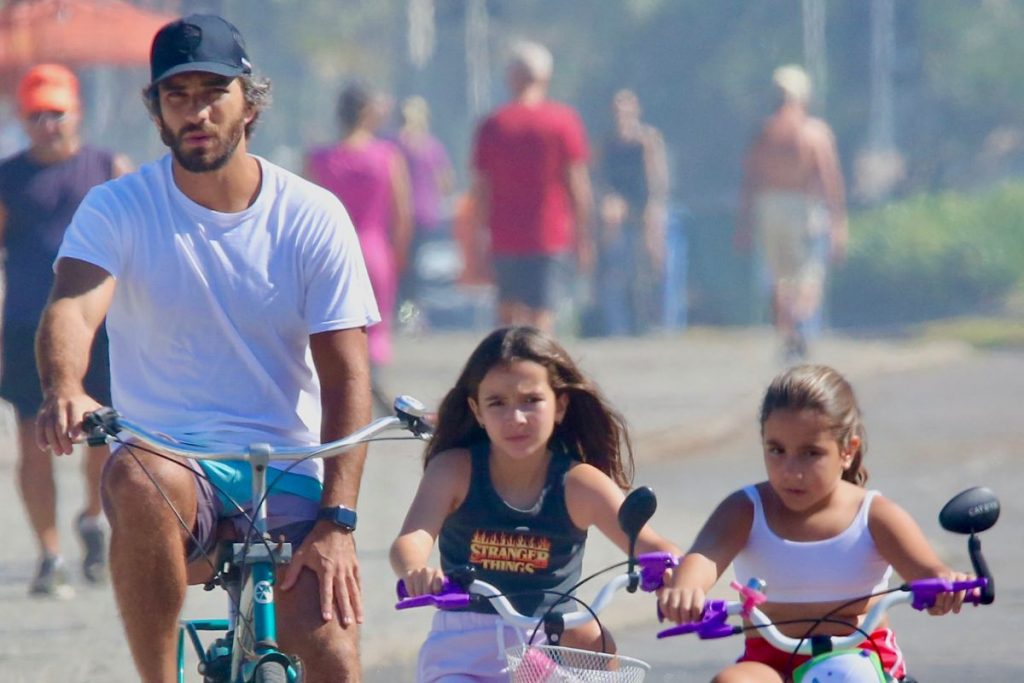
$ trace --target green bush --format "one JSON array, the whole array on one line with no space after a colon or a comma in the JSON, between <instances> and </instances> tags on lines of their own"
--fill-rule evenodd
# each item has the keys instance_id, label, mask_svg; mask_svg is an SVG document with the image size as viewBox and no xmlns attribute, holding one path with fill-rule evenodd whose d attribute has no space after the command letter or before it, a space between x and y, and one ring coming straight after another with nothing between
<instances>
[{"instance_id":1,"label":"green bush","mask_svg":"<svg viewBox=\"0 0 1024 683\"><path fill-rule=\"evenodd\" d=\"M1024 183L1014 183L973 195L950 193L917 196L851 216L851 241L847 261L834 272L829 293L830 319L834 326L892 325L997 309L1014 288L1024 281Z\"/></svg>"}]
</instances>

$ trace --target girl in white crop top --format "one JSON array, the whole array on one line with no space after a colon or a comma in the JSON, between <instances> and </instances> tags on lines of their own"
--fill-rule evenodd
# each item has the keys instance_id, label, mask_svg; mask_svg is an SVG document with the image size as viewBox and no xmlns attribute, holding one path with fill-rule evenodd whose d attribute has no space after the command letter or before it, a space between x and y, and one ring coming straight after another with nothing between
<instances>
[{"instance_id":1,"label":"girl in white crop top","mask_svg":"<svg viewBox=\"0 0 1024 683\"><path fill-rule=\"evenodd\" d=\"M865 437L859 408L850 384L834 369L818 365L804 365L788 369L773 380L762 401L760 421L767 480L732 493L710 516L672 578L678 603L668 606L667 617L681 623L699 619L706 595L731 562L741 584L754 577L765 580L767 601L761 608L773 621L809 620L779 628L789 636L804 636L811 621L856 598L885 588L894 567L904 581L935 577L960 580L969 576L950 569L941 562L916 523L902 508L875 492L862 488L868 477L863 464ZM741 660L721 672L715 681L781 682L805 659L778 652L751 630ZM883 666L898 680L906 674L905 663L885 622L863 647L880 646ZM866 599L845 606L832 616L856 625L873 603ZM943 594L931 613L959 612L964 595ZM813 633L846 634L854 631L839 624L822 624Z\"/></svg>"}]
</instances>

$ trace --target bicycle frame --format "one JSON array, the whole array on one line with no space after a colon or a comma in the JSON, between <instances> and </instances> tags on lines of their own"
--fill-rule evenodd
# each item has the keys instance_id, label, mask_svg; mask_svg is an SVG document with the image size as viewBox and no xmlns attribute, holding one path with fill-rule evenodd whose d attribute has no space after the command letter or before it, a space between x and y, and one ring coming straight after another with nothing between
<instances>
[{"instance_id":1,"label":"bicycle frame","mask_svg":"<svg viewBox=\"0 0 1024 683\"><path fill-rule=\"evenodd\" d=\"M117 434L123 432L143 443L167 453L190 459L234 460L248 462L252 470L252 502L251 533L242 542L222 543L216 566L217 574L206 587L208 591L219 584L227 591L233 605L239 606L229 619L190 619L180 621L177 652L178 682L185 683L186 642L190 643L199 661L198 669L206 681L221 683L251 683L259 667L268 661L278 663L286 670L288 683L301 683L301 665L297 659L278 649L274 590L276 568L291 561L291 543L271 541L267 527L267 473L271 461L276 459L293 460L340 455L386 431L404 430L419 438L429 434L423 405L411 397L401 396L395 402L396 415L380 418L343 439L312 447L274 447L264 443L253 443L241 452L227 453L177 443L121 418L112 410L104 409L88 416L85 422L91 445L118 441ZM223 632L230 636L204 646L201 631Z\"/></svg>"},{"instance_id":2,"label":"bicycle frame","mask_svg":"<svg viewBox=\"0 0 1024 683\"><path fill-rule=\"evenodd\" d=\"M225 588L232 599L237 598L238 612L233 620L183 620L179 629L179 683L184 683L184 637L188 635L200 660L200 672L204 673L214 663L209 660L209 648L203 648L197 630L222 630L232 633L230 683L245 683L252 680L256 668L265 661L278 661L285 667L289 683L300 681L300 665L296 659L280 651L277 646L277 629L274 591L276 566L290 562L292 548L290 543L280 543L270 546L252 542L258 539L267 539L267 471L274 451L266 444L255 444L249 448L247 460L252 468L252 536L247 542L230 544L231 553L227 574L237 577L236 585L226 584ZM215 641L212 654L216 657L225 657Z\"/></svg>"}]
</instances>

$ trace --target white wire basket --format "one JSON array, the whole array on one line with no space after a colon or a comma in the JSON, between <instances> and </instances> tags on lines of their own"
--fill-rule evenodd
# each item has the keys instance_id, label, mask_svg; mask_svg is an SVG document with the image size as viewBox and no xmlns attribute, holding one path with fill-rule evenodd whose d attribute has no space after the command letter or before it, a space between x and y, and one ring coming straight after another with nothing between
<instances>
[{"instance_id":1,"label":"white wire basket","mask_svg":"<svg viewBox=\"0 0 1024 683\"><path fill-rule=\"evenodd\" d=\"M514 683L641 683L651 667L644 662L630 657L548 645L517 645L506 650L506 654L510 679Z\"/></svg>"}]
</instances>

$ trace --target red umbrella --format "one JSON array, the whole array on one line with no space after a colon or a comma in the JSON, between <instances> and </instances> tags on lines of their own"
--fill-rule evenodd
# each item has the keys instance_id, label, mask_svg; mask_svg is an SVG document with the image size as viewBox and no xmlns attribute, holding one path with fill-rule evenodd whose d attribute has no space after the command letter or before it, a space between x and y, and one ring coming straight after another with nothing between
<instances>
[{"instance_id":1,"label":"red umbrella","mask_svg":"<svg viewBox=\"0 0 1024 683\"><path fill-rule=\"evenodd\" d=\"M151 40L159 28L177 17L144 10L121 0L31 0L7 5L0 10L0 69L10 74L19 73L39 62L58 62L69 66L108 65L130 66L148 63Z\"/></svg>"}]
</instances>

